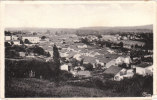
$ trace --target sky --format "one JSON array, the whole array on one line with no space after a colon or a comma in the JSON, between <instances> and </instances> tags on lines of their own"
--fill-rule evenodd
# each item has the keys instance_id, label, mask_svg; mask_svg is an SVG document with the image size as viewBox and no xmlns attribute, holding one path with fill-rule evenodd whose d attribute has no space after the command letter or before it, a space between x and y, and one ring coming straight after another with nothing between
<instances>
[{"instance_id":1,"label":"sky","mask_svg":"<svg viewBox=\"0 0 157 100\"><path fill-rule=\"evenodd\" d=\"M154 7L152 3L100 3L96 4L90 3L92 4L6 4L5 7L5 27L38 27L47 28L72 28L87 27L106 26L104 27L127 26L137 26L144 25L153 24L154 18Z\"/></svg>"}]
</instances>

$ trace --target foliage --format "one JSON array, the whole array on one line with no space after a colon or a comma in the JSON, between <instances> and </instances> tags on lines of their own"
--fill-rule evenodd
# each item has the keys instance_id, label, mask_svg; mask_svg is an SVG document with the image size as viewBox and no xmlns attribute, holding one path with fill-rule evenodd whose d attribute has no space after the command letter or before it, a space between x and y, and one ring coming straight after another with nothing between
<instances>
[{"instance_id":1,"label":"foliage","mask_svg":"<svg viewBox=\"0 0 157 100\"><path fill-rule=\"evenodd\" d=\"M12 45L10 43L6 42L5 43L5 47L10 47Z\"/></svg>"},{"instance_id":2,"label":"foliage","mask_svg":"<svg viewBox=\"0 0 157 100\"><path fill-rule=\"evenodd\" d=\"M122 49L123 47L123 42L121 42L118 44Z\"/></svg>"},{"instance_id":3,"label":"foliage","mask_svg":"<svg viewBox=\"0 0 157 100\"><path fill-rule=\"evenodd\" d=\"M16 60L18 61L14 60L5 60L5 69L6 79L9 78L9 79L14 77L17 78L24 78L29 77L29 73L32 69L33 72L35 72L35 76L36 78L40 78L41 75L43 78L50 79L54 77L53 72L54 74L55 69L51 70L50 71L50 66L52 66L50 62L46 62L35 60Z\"/></svg>"},{"instance_id":4,"label":"foliage","mask_svg":"<svg viewBox=\"0 0 157 100\"><path fill-rule=\"evenodd\" d=\"M61 79L59 80L66 81L72 78L73 76L70 72L66 71L60 71L59 78Z\"/></svg>"},{"instance_id":5,"label":"foliage","mask_svg":"<svg viewBox=\"0 0 157 100\"><path fill-rule=\"evenodd\" d=\"M86 68L84 69L87 70L92 71L93 69L93 65L90 63L82 65Z\"/></svg>"},{"instance_id":6,"label":"foliage","mask_svg":"<svg viewBox=\"0 0 157 100\"><path fill-rule=\"evenodd\" d=\"M26 44L31 44L31 42L27 39L25 39L24 42Z\"/></svg>"},{"instance_id":7,"label":"foliage","mask_svg":"<svg viewBox=\"0 0 157 100\"><path fill-rule=\"evenodd\" d=\"M55 70L55 80L58 84L59 80L60 68L60 57L58 49L56 45L54 45L53 50L53 57Z\"/></svg>"},{"instance_id":8,"label":"foliage","mask_svg":"<svg viewBox=\"0 0 157 100\"><path fill-rule=\"evenodd\" d=\"M41 39L46 39L46 36L42 36Z\"/></svg>"}]
</instances>

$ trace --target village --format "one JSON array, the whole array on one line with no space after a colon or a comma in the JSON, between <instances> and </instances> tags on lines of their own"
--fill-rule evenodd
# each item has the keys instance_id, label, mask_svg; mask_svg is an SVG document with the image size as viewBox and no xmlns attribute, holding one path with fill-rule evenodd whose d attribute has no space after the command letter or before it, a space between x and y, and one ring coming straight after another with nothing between
<instances>
[{"instance_id":1,"label":"village","mask_svg":"<svg viewBox=\"0 0 157 100\"><path fill-rule=\"evenodd\" d=\"M15 59L13 60L19 59L17 60L23 59L36 58L44 60L46 62L53 61L53 46L55 45L58 47L61 59L60 60L61 63L60 70L62 70L70 72L73 76L74 77L76 77L80 79L84 78L97 77L102 77L102 79L106 78L105 76L111 75L111 77L106 77L109 79L117 81L120 81L126 78L130 79L131 78L136 74L144 76L149 75L153 75L153 50L149 49L145 49L141 48L144 47L145 43L144 42L136 41L134 40L140 40L139 35L138 36L125 35L127 36L121 36L120 34L112 35L103 35L99 36L95 35L89 35L83 36L75 34L59 34L53 33L51 34L48 29L48 31L44 33L46 34L42 34L35 32L24 33L20 32L12 32L6 31L5 34L5 44L7 49L7 46L27 46L27 48L31 48L36 47L39 51L39 48L43 48L44 52L45 53L31 52L27 52L30 50L19 50L17 55L20 57L16 58L5 58L8 59ZM30 74L30 77L35 77L34 73L31 69L29 76ZM142 52L144 53L140 54L135 55L137 51L137 53ZM133 51L134 48L134 53Z\"/></svg>"}]
</instances>

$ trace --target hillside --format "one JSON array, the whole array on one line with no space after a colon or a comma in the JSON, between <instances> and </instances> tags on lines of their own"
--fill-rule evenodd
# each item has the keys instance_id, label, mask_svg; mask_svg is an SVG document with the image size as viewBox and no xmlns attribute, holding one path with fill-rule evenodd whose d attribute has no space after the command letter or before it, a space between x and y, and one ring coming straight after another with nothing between
<instances>
[{"instance_id":1,"label":"hillside","mask_svg":"<svg viewBox=\"0 0 157 100\"><path fill-rule=\"evenodd\" d=\"M96 31L103 34L111 32L113 33L120 32L152 32L153 30L153 25L145 25L143 26L135 26L119 27L105 27L99 26L101 27L88 27L72 28L31 28L27 27L23 28L25 27L17 28L7 28L4 30L17 31L25 31L23 32L31 31L43 33L47 32L48 29L51 33L58 32L65 34L64 33L64 32L71 33L76 33L76 31L83 33L87 33L91 32Z\"/></svg>"},{"instance_id":2,"label":"hillside","mask_svg":"<svg viewBox=\"0 0 157 100\"><path fill-rule=\"evenodd\" d=\"M25 78L21 79L17 78L13 78L15 79L10 80L12 84L8 87L6 87L6 97L102 97L115 96L119 96L119 94L117 93L112 93L112 91L108 90L104 91L100 89L94 88L83 87L79 86L67 85L63 83L60 84L60 86L56 86L54 82L51 82L47 80L42 80L34 78Z\"/></svg>"},{"instance_id":3,"label":"hillside","mask_svg":"<svg viewBox=\"0 0 157 100\"><path fill-rule=\"evenodd\" d=\"M135 26L121 27L83 27L78 29L78 31L83 32L87 32L96 31L100 33L101 34L111 33L124 32L133 32L137 33L140 32L147 33L151 33L153 30L153 25L146 25L142 26Z\"/></svg>"}]
</instances>

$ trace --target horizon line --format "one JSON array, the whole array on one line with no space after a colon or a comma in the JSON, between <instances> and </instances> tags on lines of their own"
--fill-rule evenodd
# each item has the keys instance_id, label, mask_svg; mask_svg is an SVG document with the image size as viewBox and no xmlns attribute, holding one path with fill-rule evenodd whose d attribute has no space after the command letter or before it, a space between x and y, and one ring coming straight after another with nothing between
<instances>
[{"instance_id":1,"label":"horizon line","mask_svg":"<svg viewBox=\"0 0 157 100\"><path fill-rule=\"evenodd\" d=\"M86 26L82 27L84 26L80 27L75 27L77 28L73 27L69 28L71 27L6 27L3 29L12 28L48 28L61 29L73 29L86 28L91 28L89 27L93 28L92 27L98 28L96 27L100 27L104 28L102 27L107 28L121 27L132 27L145 26L153 26L153 24L144 24L146 25L141 25L127 26Z\"/></svg>"}]
</instances>

